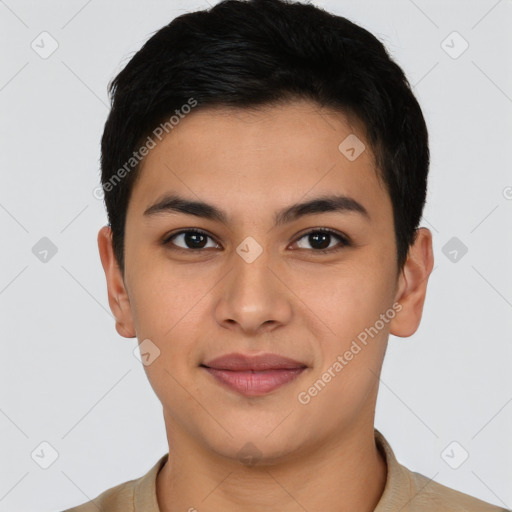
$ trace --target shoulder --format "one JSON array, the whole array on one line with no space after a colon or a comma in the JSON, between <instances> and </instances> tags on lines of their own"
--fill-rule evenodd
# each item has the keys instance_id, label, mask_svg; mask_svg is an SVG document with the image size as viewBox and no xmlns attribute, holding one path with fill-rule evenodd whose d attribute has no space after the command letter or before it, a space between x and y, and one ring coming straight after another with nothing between
<instances>
[{"instance_id":1,"label":"shoulder","mask_svg":"<svg viewBox=\"0 0 512 512\"><path fill-rule=\"evenodd\" d=\"M380 431L375 428L375 441L386 461L388 471L384 492L374 512L393 512L399 510L403 512L512 512L505 508L488 503L469 495L441 484L422 474L414 471L399 463L389 443Z\"/></svg>"},{"instance_id":2,"label":"shoulder","mask_svg":"<svg viewBox=\"0 0 512 512\"><path fill-rule=\"evenodd\" d=\"M103 492L94 499L82 504L64 511L65 512L80 512L117 511L130 512L134 510L133 501L134 503L134 489L138 480L131 480L117 485Z\"/></svg>"},{"instance_id":3,"label":"shoulder","mask_svg":"<svg viewBox=\"0 0 512 512\"><path fill-rule=\"evenodd\" d=\"M64 512L130 512L157 512L159 511L156 493L156 478L160 470L168 459L168 453L162 456L149 470L146 474L138 478L130 480L112 487L100 494L94 499L73 508L67 509Z\"/></svg>"},{"instance_id":4,"label":"shoulder","mask_svg":"<svg viewBox=\"0 0 512 512\"><path fill-rule=\"evenodd\" d=\"M420 510L426 512L436 512L441 510L444 512L509 512L509 510L483 501L474 497L451 488L434 481L419 473L408 470L411 487L411 499L410 506L411 510Z\"/></svg>"}]
</instances>

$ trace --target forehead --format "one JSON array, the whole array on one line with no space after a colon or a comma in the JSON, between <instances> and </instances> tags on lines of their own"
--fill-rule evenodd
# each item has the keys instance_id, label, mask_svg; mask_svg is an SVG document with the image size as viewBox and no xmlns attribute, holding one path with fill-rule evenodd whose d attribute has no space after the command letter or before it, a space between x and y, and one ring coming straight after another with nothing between
<instances>
[{"instance_id":1,"label":"forehead","mask_svg":"<svg viewBox=\"0 0 512 512\"><path fill-rule=\"evenodd\" d=\"M353 197L369 209L391 208L389 197L377 178L373 155L365 139L364 126L353 116L348 116L308 101L296 101L276 106L267 106L256 110L227 107L204 108L187 114L159 141L142 162L132 195L134 206L140 212L164 192L178 191L191 198L221 202L226 208L275 210L309 196L327 195L334 192Z\"/></svg>"}]
</instances>

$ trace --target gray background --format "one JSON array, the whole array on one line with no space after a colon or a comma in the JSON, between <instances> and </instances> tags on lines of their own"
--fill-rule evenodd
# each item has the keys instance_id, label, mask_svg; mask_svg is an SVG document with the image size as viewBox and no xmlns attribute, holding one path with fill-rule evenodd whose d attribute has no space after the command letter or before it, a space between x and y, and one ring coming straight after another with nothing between
<instances>
[{"instance_id":1,"label":"gray background","mask_svg":"<svg viewBox=\"0 0 512 512\"><path fill-rule=\"evenodd\" d=\"M133 351L138 342L117 336L107 300L105 280L96 245L97 230L107 222L102 203L92 194L99 181L99 141L108 111L107 84L152 33L181 13L207 7L207 1L0 1L0 32L2 55L0 74L0 138L2 261L0 272L0 298L2 354L0 409L1 448L0 511L56 511L84 502L108 488L144 474L167 449L161 408ZM430 279L422 323L417 333L408 339L392 337L383 370L375 424L389 440L400 462L436 481L501 506L512 507L512 445L508 437L512 426L512 390L510 381L512 310L512 175L511 171L512 77L510 58L512 47L512 1L314 1L370 30L383 42L406 73L422 107L430 132L432 161L427 204L422 224L434 234L435 267ZM46 236L58 249L43 259ZM49 443L59 456L46 470L39 465L51 463L52 449L41 442ZM54 39L59 47L49 56L43 53L51 51ZM470 457L456 469L463 457L465 449Z\"/></svg>"}]
</instances>

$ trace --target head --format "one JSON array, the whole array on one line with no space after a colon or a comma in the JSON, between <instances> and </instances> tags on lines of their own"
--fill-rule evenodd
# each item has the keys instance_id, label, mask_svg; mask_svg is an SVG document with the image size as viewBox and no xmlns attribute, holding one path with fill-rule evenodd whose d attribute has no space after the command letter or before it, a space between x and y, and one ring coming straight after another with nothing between
<instances>
[{"instance_id":1,"label":"head","mask_svg":"<svg viewBox=\"0 0 512 512\"><path fill-rule=\"evenodd\" d=\"M402 70L373 35L348 20L310 5L273 0L226 0L209 9L180 16L154 34L111 84L112 107L102 139L102 179L109 222L98 238L117 330L122 336L148 340L160 355L144 368L164 408L168 430L180 431L229 458L249 439L272 458L316 446L330 435L372 421L378 379L389 334L408 337L419 327L428 277L433 265L430 231L418 227L425 201L429 161L428 138L424 118ZM308 367L297 380L264 396L248 398L218 387L200 366L211 358L231 352L280 354L301 361ZM295 410L291 419L270 437L266 435L282 421L283 408ZM326 385L322 392L307 391L318 378ZM197 403L210 404L208 415ZM336 358L347 353L347 365ZM321 376L329 372L328 384ZM222 417L222 427L213 418Z\"/></svg>"}]
</instances>

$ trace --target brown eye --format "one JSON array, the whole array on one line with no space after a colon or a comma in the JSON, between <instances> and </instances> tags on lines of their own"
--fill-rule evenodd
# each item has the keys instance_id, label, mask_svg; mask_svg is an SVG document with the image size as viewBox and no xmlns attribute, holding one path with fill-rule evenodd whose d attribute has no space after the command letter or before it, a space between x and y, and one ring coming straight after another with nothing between
<instances>
[{"instance_id":1,"label":"brown eye","mask_svg":"<svg viewBox=\"0 0 512 512\"><path fill-rule=\"evenodd\" d=\"M163 241L164 245L170 245L175 246L179 250L191 251L211 248L212 246L207 247L208 239L212 239L208 234L200 230L194 229L189 229L187 230L183 230L168 237ZM219 247L214 241L214 243L213 248ZM175 242L179 240L179 244Z\"/></svg>"},{"instance_id":2,"label":"brown eye","mask_svg":"<svg viewBox=\"0 0 512 512\"><path fill-rule=\"evenodd\" d=\"M296 243L303 239L306 239L306 244L309 244L314 250L318 251L329 252L339 250L346 246L350 246L349 240L344 236L330 229L322 228L324 229L316 229L302 235ZM333 239L337 239L339 243L332 245ZM310 249L307 247L298 247L301 249Z\"/></svg>"}]
</instances>

